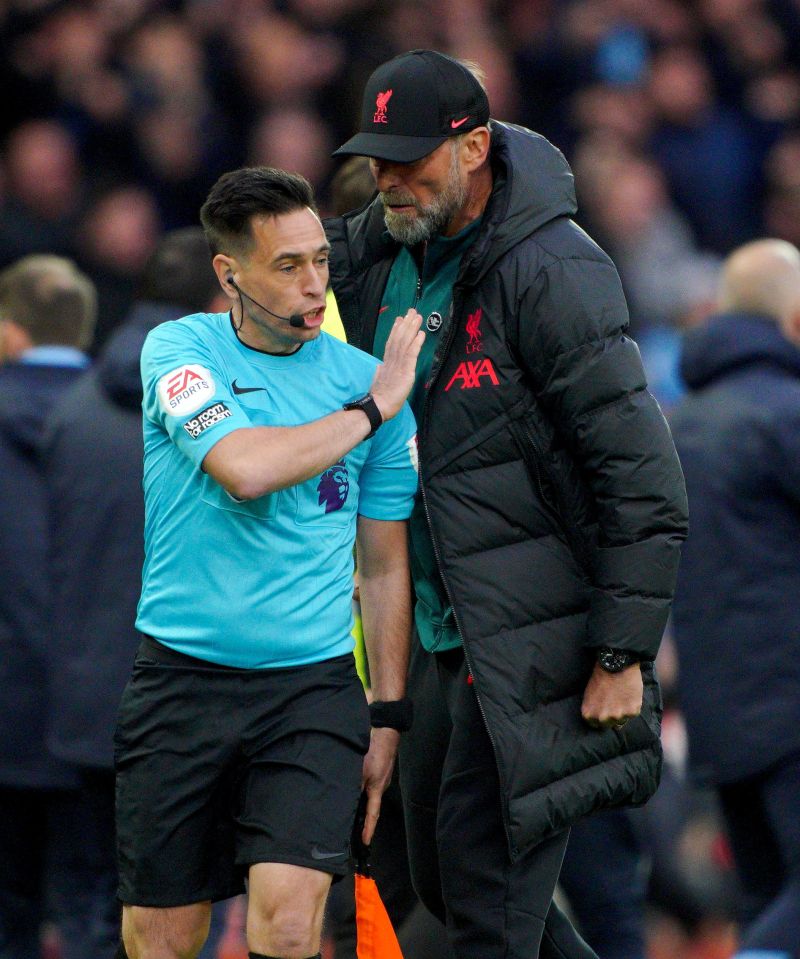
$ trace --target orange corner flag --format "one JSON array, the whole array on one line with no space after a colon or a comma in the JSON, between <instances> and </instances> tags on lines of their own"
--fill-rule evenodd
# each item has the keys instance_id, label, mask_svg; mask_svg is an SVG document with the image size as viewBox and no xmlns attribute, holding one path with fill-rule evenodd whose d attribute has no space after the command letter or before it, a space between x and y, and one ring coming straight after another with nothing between
<instances>
[{"instance_id":1,"label":"orange corner flag","mask_svg":"<svg viewBox=\"0 0 800 959\"><path fill-rule=\"evenodd\" d=\"M361 838L366 814L367 794L362 792L358 805L351 840L351 850L355 866L355 903L356 907L357 959L404 959L391 922L374 880L370 875L369 855L370 849Z\"/></svg>"},{"instance_id":2,"label":"orange corner flag","mask_svg":"<svg viewBox=\"0 0 800 959\"><path fill-rule=\"evenodd\" d=\"M404 959L392 925L373 878L357 873L355 878L356 923L357 931L357 959Z\"/></svg>"}]
</instances>

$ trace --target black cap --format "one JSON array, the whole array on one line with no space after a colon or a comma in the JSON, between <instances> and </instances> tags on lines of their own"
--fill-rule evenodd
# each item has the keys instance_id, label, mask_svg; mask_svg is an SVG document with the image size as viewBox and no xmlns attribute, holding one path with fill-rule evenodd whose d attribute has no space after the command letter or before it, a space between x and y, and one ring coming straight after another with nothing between
<instances>
[{"instance_id":1,"label":"black cap","mask_svg":"<svg viewBox=\"0 0 800 959\"><path fill-rule=\"evenodd\" d=\"M398 162L412 162L426 156L447 139L488 123L489 107L487 96L477 79L468 69L453 58L432 50L414 50L398 56L378 67L369 78L364 93L360 131L336 151L333 156L360 155Z\"/></svg>"}]
</instances>

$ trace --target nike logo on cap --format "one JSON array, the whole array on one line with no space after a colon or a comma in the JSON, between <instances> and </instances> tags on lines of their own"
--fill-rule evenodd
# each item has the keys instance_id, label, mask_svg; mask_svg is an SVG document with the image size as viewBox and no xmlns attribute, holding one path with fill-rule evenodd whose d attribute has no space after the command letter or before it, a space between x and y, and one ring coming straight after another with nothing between
<instances>
[{"instance_id":1,"label":"nike logo on cap","mask_svg":"<svg viewBox=\"0 0 800 959\"><path fill-rule=\"evenodd\" d=\"M266 388L260 387L250 387L252 388L238 386L236 379L232 383L232 390L235 395L240 395L252 392L259 391L266 391Z\"/></svg>"},{"instance_id":2,"label":"nike logo on cap","mask_svg":"<svg viewBox=\"0 0 800 959\"><path fill-rule=\"evenodd\" d=\"M458 121L454 120L451 121L451 128L456 129L465 123L469 118L469 116L466 116Z\"/></svg>"}]
</instances>

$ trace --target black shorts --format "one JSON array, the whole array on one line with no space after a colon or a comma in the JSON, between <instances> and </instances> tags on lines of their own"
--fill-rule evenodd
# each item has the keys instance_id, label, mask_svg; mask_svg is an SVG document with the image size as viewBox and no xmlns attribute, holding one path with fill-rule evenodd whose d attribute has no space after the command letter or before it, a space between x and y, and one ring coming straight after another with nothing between
<instances>
[{"instance_id":1,"label":"black shorts","mask_svg":"<svg viewBox=\"0 0 800 959\"><path fill-rule=\"evenodd\" d=\"M124 904L165 907L226 898L242 893L248 865L260 862L290 863L342 876L349 870L349 842L360 790L362 759L369 746L369 713L351 654L301 667L273 669L234 669L188 657L146 637L138 650L131 678L123 694L115 737L117 843L120 882L118 896Z\"/></svg>"}]
</instances>

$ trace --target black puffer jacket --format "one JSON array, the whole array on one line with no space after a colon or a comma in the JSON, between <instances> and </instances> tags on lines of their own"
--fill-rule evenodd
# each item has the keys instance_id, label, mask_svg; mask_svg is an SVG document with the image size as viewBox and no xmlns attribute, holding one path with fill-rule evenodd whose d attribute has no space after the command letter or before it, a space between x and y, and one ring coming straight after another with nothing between
<instances>
[{"instance_id":1,"label":"black puffer jacket","mask_svg":"<svg viewBox=\"0 0 800 959\"><path fill-rule=\"evenodd\" d=\"M422 487L435 548L498 763L512 856L596 808L646 801L657 786L660 768L660 696L652 665L645 666L645 704L642 714L622 729L592 730L580 718L580 702L595 659L591 647L609 645L655 656L675 585L680 545L688 526L683 478L667 426L646 385L636 344L626 335L627 313L616 270L607 256L569 218L576 210L571 172L562 155L544 138L518 127L492 121L493 191L476 241L462 263L455 289L452 317L442 328L419 435ZM349 339L369 351L395 247L385 230L377 200L362 210L326 224L333 249L331 279Z\"/></svg>"}]
</instances>

